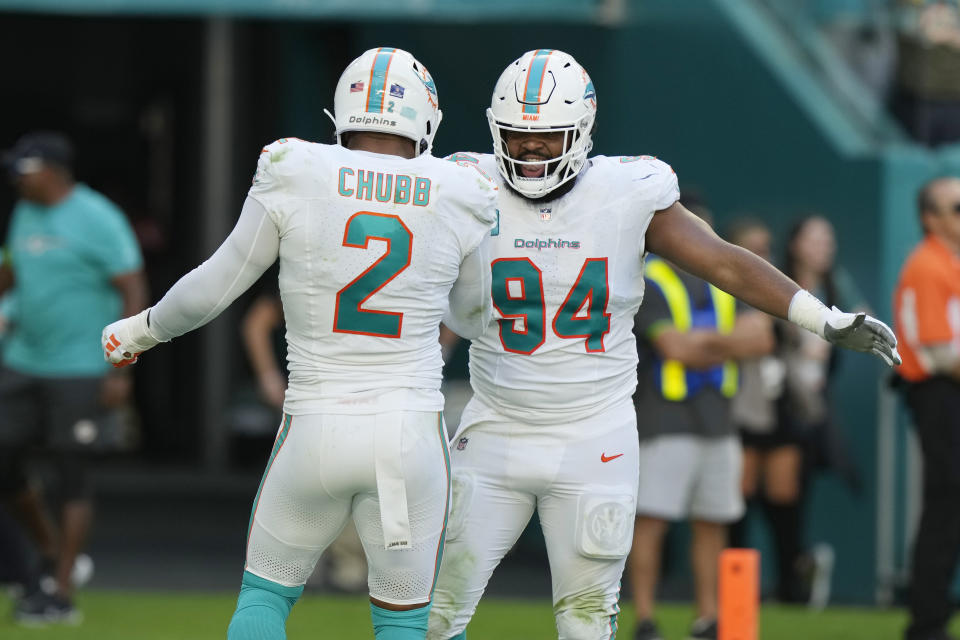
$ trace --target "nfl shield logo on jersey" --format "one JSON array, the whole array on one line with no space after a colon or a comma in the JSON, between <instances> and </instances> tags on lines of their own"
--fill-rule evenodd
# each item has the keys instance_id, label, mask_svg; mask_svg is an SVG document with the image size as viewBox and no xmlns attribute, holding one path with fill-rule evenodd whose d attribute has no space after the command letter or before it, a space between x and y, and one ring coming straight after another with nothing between
<instances>
[{"instance_id":1,"label":"nfl shield logo on jersey","mask_svg":"<svg viewBox=\"0 0 960 640\"><path fill-rule=\"evenodd\" d=\"M543 221L550 221L552 217L552 208L540 208L539 218Z\"/></svg>"},{"instance_id":2,"label":"nfl shield logo on jersey","mask_svg":"<svg viewBox=\"0 0 960 640\"><path fill-rule=\"evenodd\" d=\"M456 446L456 450L462 451L464 450L468 442L469 438L465 437L461 437L463 438L460 438Z\"/></svg>"}]
</instances>

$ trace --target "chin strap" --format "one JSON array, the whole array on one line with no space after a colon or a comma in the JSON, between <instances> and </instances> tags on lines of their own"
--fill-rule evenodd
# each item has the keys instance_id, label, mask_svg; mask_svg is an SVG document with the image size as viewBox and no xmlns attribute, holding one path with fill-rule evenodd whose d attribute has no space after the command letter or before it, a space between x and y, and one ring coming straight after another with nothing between
<instances>
[{"instance_id":1,"label":"chin strap","mask_svg":"<svg viewBox=\"0 0 960 640\"><path fill-rule=\"evenodd\" d=\"M336 120L334 116L328 109L324 108L323 111L330 119L333 123L335 128L335 135L337 144L342 146L341 141L341 136L338 130L337 124Z\"/></svg>"}]
</instances>

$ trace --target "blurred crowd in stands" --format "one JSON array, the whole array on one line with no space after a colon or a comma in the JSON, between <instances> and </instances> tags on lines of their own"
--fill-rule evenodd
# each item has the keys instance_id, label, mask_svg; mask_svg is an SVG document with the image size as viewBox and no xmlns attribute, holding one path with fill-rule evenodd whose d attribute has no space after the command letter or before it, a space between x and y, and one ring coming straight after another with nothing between
<instances>
[{"instance_id":1,"label":"blurred crowd in stands","mask_svg":"<svg viewBox=\"0 0 960 640\"><path fill-rule=\"evenodd\" d=\"M832 44L871 93L888 106L909 135L919 142L934 147L960 140L960 42L960 3L956 0L816 0L806 4Z\"/></svg>"}]
</instances>

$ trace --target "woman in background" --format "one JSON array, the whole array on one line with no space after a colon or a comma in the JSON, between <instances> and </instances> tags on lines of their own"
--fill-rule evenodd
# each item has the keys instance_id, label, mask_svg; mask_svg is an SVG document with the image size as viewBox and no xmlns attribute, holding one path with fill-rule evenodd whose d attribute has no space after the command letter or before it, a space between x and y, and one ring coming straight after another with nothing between
<instances>
[{"instance_id":1,"label":"woman in background","mask_svg":"<svg viewBox=\"0 0 960 640\"><path fill-rule=\"evenodd\" d=\"M775 548L778 579L776 594L781 602L806 602L817 608L827 605L834 552L828 545L818 545L808 552L804 540L804 495L810 470L815 466L836 466L853 485L857 481L855 469L838 458L836 446L824 446L836 441L830 420L827 383L832 367L832 346L815 335L805 335L786 323L776 323L777 347L774 354L758 361L741 363L742 391L733 402L734 417L740 425L744 450L743 492L746 499L759 502L771 528ZM831 307L864 309L863 299L848 273L835 264L836 242L832 224L821 215L809 215L796 222L788 236L784 272ZM730 240L769 260L771 240L769 229L759 221L744 220L732 228ZM743 543L743 525L734 529L733 540Z\"/></svg>"}]
</instances>

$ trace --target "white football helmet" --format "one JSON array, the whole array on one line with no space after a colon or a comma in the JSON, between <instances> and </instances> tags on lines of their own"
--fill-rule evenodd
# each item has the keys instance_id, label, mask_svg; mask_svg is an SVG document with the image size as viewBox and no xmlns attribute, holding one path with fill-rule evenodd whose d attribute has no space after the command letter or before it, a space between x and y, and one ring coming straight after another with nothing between
<instances>
[{"instance_id":1,"label":"white football helmet","mask_svg":"<svg viewBox=\"0 0 960 640\"><path fill-rule=\"evenodd\" d=\"M442 117L435 84L427 69L408 52L395 48L381 47L367 51L346 67L337 84L334 100L334 115L325 110L334 123L337 142L341 144L341 134L351 131L372 131L388 133L409 138L416 142L416 155L430 152L435 134Z\"/></svg>"},{"instance_id":2,"label":"white football helmet","mask_svg":"<svg viewBox=\"0 0 960 640\"><path fill-rule=\"evenodd\" d=\"M490 107L487 111L499 171L505 180L524 196L538 199L576 177L583 167L593 143L591 138L596 116L596 93L590 77L571 55L557 50L539 49L526 53L506 68L496 83ZM543 160L525 161L513 159L507 149L505 134L528 131L543 132L564 131L564 144L562 154L548 162L539 176L524 175L523 167L543 167Z\"/></svg>"}]
</instances>

